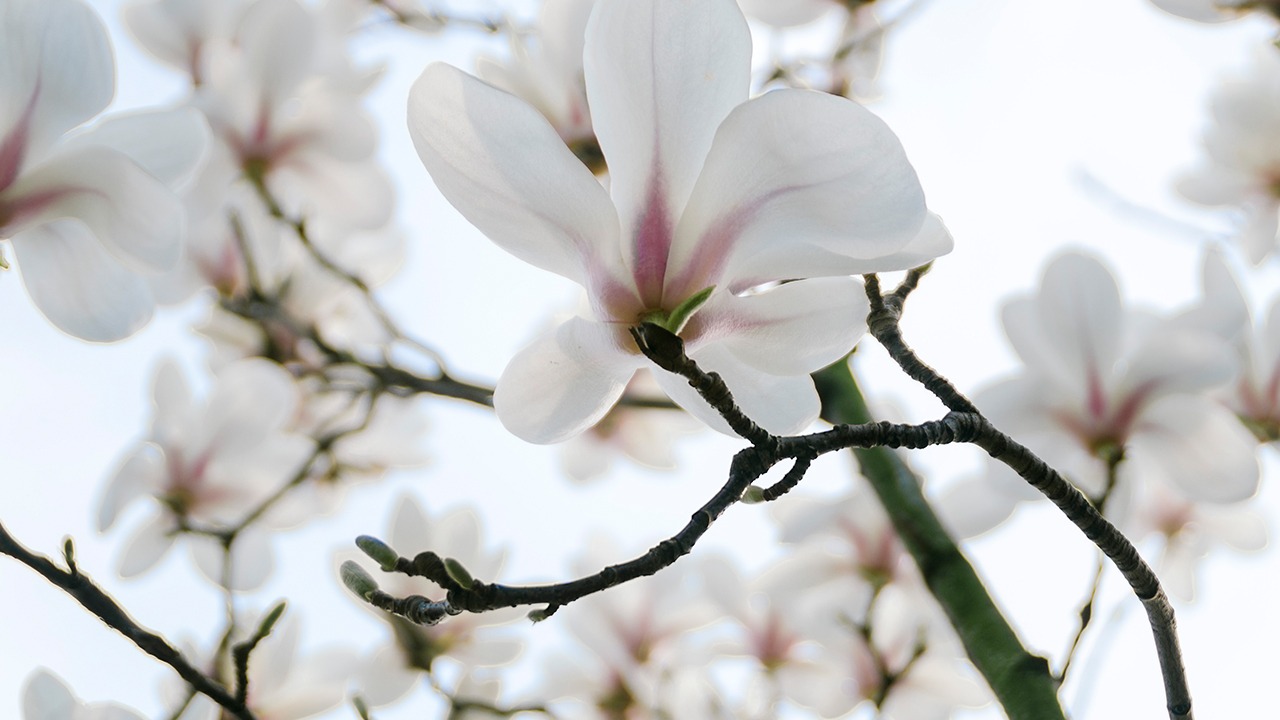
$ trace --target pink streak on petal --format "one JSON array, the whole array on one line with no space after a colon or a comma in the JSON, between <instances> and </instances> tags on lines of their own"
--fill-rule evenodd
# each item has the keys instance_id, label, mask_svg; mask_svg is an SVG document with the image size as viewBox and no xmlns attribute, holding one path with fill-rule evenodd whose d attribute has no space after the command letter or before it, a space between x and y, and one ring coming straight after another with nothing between
<instances>
[{"instance_id":1,"label":"pink streak on petal","mask_svg":"<svg viewBox=\"0 0 1280 720\"><path fill-rule=\"evenodd\" d=\"M656 163L650 180L645 209L633 238L633 276L641 298L649 308L662 308L663 288L673 232L673 224L667 204L664 181L661 166Z\"/></svg>"},{"instance_id":2,"label":"pink streak on petal","mask_svg":"<svg viewBox=\"0 0 1280 720\"><path fill-rule=\"evenodd\" d=\"M40 83L38 80L26 107L17 122L0 145L0 192L4 191L16 180L21 169L29 141L30 124L37 99L40 93Z\"/></svg>"}]
</instances>

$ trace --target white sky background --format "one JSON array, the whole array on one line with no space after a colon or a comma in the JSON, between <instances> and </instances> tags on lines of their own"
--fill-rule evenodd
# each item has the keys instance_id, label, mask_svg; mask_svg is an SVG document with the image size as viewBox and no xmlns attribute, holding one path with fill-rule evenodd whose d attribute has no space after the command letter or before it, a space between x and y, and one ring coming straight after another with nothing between
<instances>
[{"instance_id":1,"label":"white sky background","mask_svg":"<svg viewBox=\"0 0 1280 720\"><path fill-rule=\"evenodd\" d=\"M933 0L888 36L881 99L870 104L902 138L930 200L956 237L956 252L938 262L909 304L904 332L922 356L968 392L1016 366L995 314L1001 297L1033 288L1048 257L1067 244L1089 248L1117 270L1126 299L1165 309L1187 303L1198 288L1198 257L1205 238L1146 220L1084 189L1080 177L1092 174L1128 200L1220 232L1227 224L1178 201L1169 189L1172 176L1195 159L1207 92L1223 70L1238 66L1272 31L1264 21L1205 27L1163 15L1143 0L1082 0L1071 3ZM410 491L433 513L468 503L483 517L488 543L509 548L506 581L559 580L596 529L606 527L629 556L671 534L720 485L736 443L708 432L681 446L682 469L668 475L626 468L586 490L574 489L558 472L557 448L531 447L507 435L487 412L445 400L432 400L429 467L354 489L340 514L281 536L275 546L281 572L243 604L261 608L287 596L311 647L337 642L370 648L385 632L337 586L331 556L359 533L383 533L397 496ZM140 581L123 582L112 573L123 542L144 513L135 508L109 536L97 536L91 522L104 481L150 420L149 380L159 357L171 353L201 377L205 346L186 329L203 312L193 305L165 310L137 337L112 346L91 346L62 335L38 315L13 272L0 275L0 519L26 545L54 555L66 533L76 537L80 562L144 624L172 638L207 637L221 622L220 596L177 551ZM468 226L436 195L409 142L404 121L406 90L428 59L444 58L468 68L475 46L502 47L464 30L451 41L378 27L362 43L360 57L395 61L371 100L383 131L383 154L398 182L400 218L409 238L408 266L381 295L408 330L442 350L458 376L491 381L540 324L575 297L570 284L512 259ZM114 699L158 718L157 685L172 674L24 567L0 559L0 717L18 717L20 686L35 665L53 668L86 700ZM1280 558L1268 551L1256 556L1215 555L1200 575L1200 599L1178 611L1193 698L1200 717L1253 717L1273 705ZM1024 508L1014 522L973 544L971 555L1030 647L1058 659L1074 630L1095 559L1086 541L1048 506ZM1093 630L1063 695L1079 717L1163 718L1158 666L1140 605L1109 574ZM110 26L119 64L117 109L162 103L180 96L179 78L149 61L120 29L118 0L91 0ZM776 553L768 513L758 506L732 508L695 553L718 547L755 566ZM883 367L882 352L867 352L869 395L896 401L913 421L937 417L940 407ZM912 461L942 482L976 466L978 454L962 448L913 453ZM832 458L820 461L801 490L837 492L847 484L848 461ZM1266 450L1267 474L1258 506L1274 525L1277 503L1275 453ZM1270 297L1280 286L1275 263L1266 272L1253 271L1255 297ZM554 621L538 626L538 636L557 634ZM420 717L403 708L380 718ZM463 4L468 13L493 7L488 3ZM1091 694L1086 704L1077 699L1083 682Z\"/></svg>"}]
</instances>

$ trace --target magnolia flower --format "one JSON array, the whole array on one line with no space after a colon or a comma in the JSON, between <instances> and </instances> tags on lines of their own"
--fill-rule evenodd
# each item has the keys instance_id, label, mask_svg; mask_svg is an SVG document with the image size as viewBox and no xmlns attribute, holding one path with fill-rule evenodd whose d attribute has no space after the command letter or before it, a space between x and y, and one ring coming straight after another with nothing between
<instances>
[{"instance_id":1,"label":"magnolia flower","mask_svg":"<svg viewBox=\"0 0 1280 720\"><path fill-rule=\"evenodd\" d=\"M545 0L540 7L536 29L537 45L531 48L526 38L517 33L510 33L511 59L505 63L487 58L479 58L476 69L480 78L523 99L540 111L557 131L567 146L595 173L604 170L599 147L593 132L583 79L583 57L585 33L588 17L597 0Z\"/></svg>"},{"instance_id":2,"label":"magnolia flower","mask_svg":"<svg viewBox=\"0 0 1280 720\"><path fill-rule=\"evenodd\" d=\"M392 193L387 177L372 159L377 140L376 129L361 106L363 92L369 88L368 78L356 79L345 63L334 63L321 52L334 43L330 32L316 12L292 0L255 0L244 9L230 38L209 38L203 47L205 74L192 103L205 113L218 141L214 150L230 160L216 164L217 168L234 173L221 179L228 185L241 175L263 185L290 216L318 213L354 228L377 228L390 217Z\"/></svg>"},{"instance_id":3,"label":"magnolia flower","mask_svg":"<svg viewBox=\"0 0 1280 720\"><path fill-rule=\"evenodd\" d=\"M113 703L98 703L84 704L77 698L60 678L43 668L37 668L24 685L22 705L22 720L143 720L143 716L135 710Z\"/></svg>"},{"instance_id":4,"label":"magnolia flower","mask_svg":"<svg viewBox=\"0 0 1280 720\"><path fill-rule=\"evenodd\" d=\"M224 368L207 403L197 404L175 364L166 361L157 371L153 388L156 413L147 440L126 458L103 494L97 521L100 532L111 528L124 508L147 494L157 501L156 513L134 533L122 557L119 572L128 578L149 570L172 546L180 529L187 523L207 527L226 527L236 523L284 485L301 467L314 448L312 441L285 430L298 405L298 393L291 376L276 364L261 359L244 361ZM232 577L222 579L221 546L215 539L194 535L190 538L198 567L209 577L237 589L251 589L263 583L273 567L266 529L256 522L239 535L232 547Z\"/></svg>"},{"instance_id":5,"label":"magnolia flower","mask_svg":"<svg viewBox=\"0 0 1280 720\"><path fill-rule=\"evenodd\" d=\"M159 60L188 74L196 87L202 84L206 73L204 55L210 44L231 38L236 20L243 11L248 0L223 0L217 3L204 0L143 0L126 5L123 12L125 24L140 45Z\"/></svg>"},{"instance_id":6,"label":"magnolia flower","mask_svg":"<svg viewBox=\"0 0 1280 720\"><path fill-rule=\"evenodd\" d=\"M1252 439L1235 417L1208 394L1231 379L1235 366L1228 346L1216 335L1173 320L1163 322L1123 308L1113 277L1097 260L1076 253L1057 257L1046 270L1038 295L1009 301L1002 312L1006 334L1026 366L1022 374L979 392L974 401L998 426L1007 428L1095 499L1107 492L1107 463L1122 453L1119 476L1165 481L1198 500L1231 503L1251 496L1257 487L1259 472Z\"/></svg>"},{"instance_id":7,"label":"magnolia flower","mask_svg":"<svg viewBox=\"0 0 1280 720\"><path fill-rule=\"evenodd\" d=\"M680 437L694 432L702 426L684 413L659 408L655 409L617 405L595 426L564 443L561 448L561 467L572 481L586 482L605 475L619 454L642 466L664 470L674 469L676 465L675 442ZM642 370L635 375L627 388L632 397L665 399L649 372Z\"/></svg>"},{"instance_id":8,"label":"magnolia flower","mask_svg":"<svg viewBox=\"0 0 1280 720\"><path fill-rule=\"evenodd\" d=\"M178 261L183 225L182 207L166 183L176 184L193 169L202 151L205 130L197 117L188 113L140 115L107 123L94 131L63 137L105 109L114 92L114 63L106 32L97 17L79 0L11 0L0 6L0 239L9 239L27 290L38 309L57 327L81 339L104 342L123 339L147 323L155 305L143 275L167 270ZM144 157L130 157L149 144Z\"/></svg>"},{"instance_id":9,"label":"magnolia flower","mask_svg":"<svg viewBox=\"0 0 1280 720\"><path fill-rule=\"evenodd\" d=\"M808 373L845 355L860 335L867 302L850 274L916 266L950 249L950 238L937 220L928 216L919 182L898 141L880 119L846 99L802 90L781 90L747 101L751 45L745 21L733 1L600 0L587 27L584 70L593 123L611 174L608 192L572 154L542 114L518 99L445 64L429 65L410 92L409 127L420 157L444 196L495 243L523 260L577 282L589 291L592 316L572 318L522 351L510 362L497 384L494 407L507 429L529 442L554 443L580 433L606 415L638 368L649 366L627 329L646 321L670 322L685 341L690 356L725 379L743 410L772 432L796 432L817 417L819 402ZM726 433L727 425L679 376L658 371L657 380L671 399ZM783 279L772 289L746 292Z\"/></svg>"},{"instance_id":10,"label":"magnolia flower","mask_svg":"<svg viewBox=\"0 0 1280 720\"><path fill-rule=\"evenodd\" d=\"M1139 538L1154 534L1163 542L1156 569L1163 585L1173 597L1189 602L1195 598L1196 574L1200 563L1215 546L1224 545L1240 552L1260 551L1267 545L1267 522L1257 511L1242 504L1218 505L1192 502L1160 484L1152 483L1145 488L1134 519L1134 536Z\"/></svg>"},{"instance_id":11,"label":"magnolia flower","mask_svg":"<svg viewBox=\"0 0 1280 720\"><path fill-rule=\"evenodd\" d=\"M466 613L449 617L434 626L418 625L376 609L362 601L361 606L371 610L392 626L395 643L380 649L363 665L358 681L361 695L374 707L389 704L403 697L422 679L424 673L434 671L436 662L444 657L468 667L484 667L508 664L521 652L521 642L502 635L494 626L506 624L524 615L519 609L511 609L480 614ZM505 560L505 550L490 550L483 547L482 530L474 513L466 509L455 510L437 517L428 516L414 499L405 495L398 502L386 540L397 552L409 556L428 550L456 560L476 578L491 581L497 577ZM377 577L381 589L396 596L422 595L434 599L444 598L445 591L430 581L396 574L384 574ZM339 563L354 554L344 552L338 559Z\"/></svg>"},{"instance_id":12,"label":"magnolia flower","mask_svg":"<svg viewBox=\"0 0 1280 720\"><path fill-rule=\"evenodd\" d=\"M1237 239L1246 255L1256 266L1276 251L1278 222L1280 215L1280 134L1275 130L1280 122L1280 54L1273 46L1256 52L1253 65L1246 73L1223 81L1210 98L1212 121L1202 137L1207 158L1178 182L1178 191L1191 201L1205 205L1240 208L1244 217Z\"/></svg>"},{"instance_id":13,"label":"magnolia flower","mask_svg":"<svg viewBox=\"0 0 1280 720\"><path fill-rule=\"evenodd\" d=\"M346 696L349 682L357 668L357 654L348 648L328 647L303 653L298 650L302 634L296 615L286 612L267 637L258 644L250 656L246 704L255 717L265 720L301 720L321 714L340 704ZM204 695L197 695L178 718L182 720L219 720L225 716L221 709ZM230 652L219 652L221 666L213 669L212 676L220 678L232 678L236 676ZM238 633L230 639L234 643L244 642L258 627L261 620L237 623Z\"/></svg>"}]
</instances>

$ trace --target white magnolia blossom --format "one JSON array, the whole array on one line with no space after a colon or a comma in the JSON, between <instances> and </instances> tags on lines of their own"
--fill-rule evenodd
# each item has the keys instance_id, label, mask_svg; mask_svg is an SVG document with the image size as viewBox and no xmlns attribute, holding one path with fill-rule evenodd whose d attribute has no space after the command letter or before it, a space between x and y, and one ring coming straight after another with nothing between
<instances>
[{"instance_id":1,"label":"white magnolia blossom","mask_svg":"<svg viewBox=\"0 0 1280 720\"><path fill-rule=\"evenodd\" d=\"M1143 488L1143 493L1136 505L1132 534L1136 539L1155 535L1162 543L1160 555L1155 565L1162 584L1174 598L1189 602L1195 598L1196 575L1200 565L1210 551L1221 545L1240 552L1259 551L1267 545L1267 522L1254 508L1242 503L1221 505L1193 502L1159 484L1152 483Z\"/></svg>"},{"instance_id":2,"label":"white magnolia blossom","mask_svg":"<svg viewBox=\"0 0 1280 720\"><path fill-rule=\"evenodd\" d=\"M27 290L38 309L57 327L77 337L94 341L113 341L129 336L149 321L155 304L144 276L169 270L179 258L184 225L183 208L172 190L193 170L204 149L208 131L196 115L188 112L141 114L117 119L76 135L73 131L105 109L114 94L114 61L107 35L98 18L80 0L9 0L0 5L0 238L10 242Z\"/></svg>"},{"instance_id":3,"label":"white magnolia blossom","mask_svg":"<svg viewBox=\"0 0 1280 720\"><path fill-rule=\"evenodd\" d=\"M544 0L540 6L536 29L536 43L531 46L529 39L517 33L509 34L511 58L505 62L483 57L477 61L477 72L480 78L523 99L542 113L556 130L567 146L594 171L601 170L598 144L593 131L583 77L583 59L585 35L588 19L596 0Z\"/></svg>"},{"instance_id":4,"label":"white magnolia blossom","mask_svg":"<svg viewBox=\"0 0 1280 720\"><path fill-rule=\"evenodd\" d=\"M97 521L100 532L111 528L124 508L146 495L157 501L154 514L135 531L121 557L119 572L127 578L152 568L170 549L184 523L216 529L237 523L291 479L314 449L312 441L287 429L298 409L298 392L292 377L279 365L257 358L225 367L207 401L197 403L178 368L170 361L159 366L153 384L155 412L149 437L124 460L101 499ZM273 564L265 522L250 524L232 546L232 576L222 578L222 546L215 539L197 535L188 537L198 566L209 578L240 590L255 588L267 579Z\"/></svg>"},{"instance_id":5,"label":"white magnolia blossom","mask_svg":"<svg viewBox=\"0 0 1280 720\"><path fill-rule=\"evenodd\" d=\"M43 668L37 668L24 685L22 700L22 720L143 720L143 715L134 710L115 703L82 703L60 678Z\"/></svg>"},{"instance_id":6,"label":"white magnolia blossom","mask_svg":"<svg viewBox=\"0 0 1280 720\"><path fill-rule=\"evenodd\" d=\"M748 101L751 40L745 21L733 0L699 2L600 0L587 27L584 69L593 123L611 174L608 192L573 155L541 113L520 100L445 64L429 65L410 92L409 126L417 151L440 191L470 221L508 253L583 285L591 299L591 317L575 317L526 348L511 361L496 386L495 407L502 424L522 439L540 443L560 442L590 427L608 412L638 368L649 366L627 330L643 321L665 317L710 290L705 302L680 330L690 356L725 379L743 410L768 430L785 433L805 428L818 414L818 397L807 374L845 355L863 331L866 297L850 274L913 267L950 250L951 240L939 221L928 214L919 182L895 136L877 117L846 99L802 90L779 90ZM727 424L679 376L658 371L658 382L672 399L709 424L728 433ZM793 280L763 292L745 292L779 280Z\"/></svg>"},{"instance_id":7,"label":"white magnolia blossom","mask_svg":"<svg viewBox=\"0 0 1280 720\"><path fill-rule=\"evenodd\" d=\"M1256 265L1270 257L1280 243L1277 233L1280 220L1280 133L1276 129L1280 122L1280 49L1268 46L1255 52L1252 64L1246 71L1225 79L1217 86L1210 100L1211 120L1203 135L1205 157L1197 167L1183 176L1178 183L1178 191L1191 201L1210 206L1238 208L1242 215L1242 224L1238 231L1238 241L1249 260Z\"/></svg>"},{"instance_id":8,"label":"white magnolia blossom","mask_svg":"<svg viewBox=\"0 0 1280 720\"><path fill-rule=\"evenodd\" d=\"M322 714L343 702L348 695L349 685L357 669L358 655L350 648L330 646L301 653L302 628L295 615L287 611L267 636L254 648L248 667L248 692L246 704L255 717L265 720L301 720ZM219 720L225 716L220 707L203 695L196 695L183 713L178 716L179 720ZM237 625L238 632L232 638L233 643L243 642L259 627L260 619L242 619ZM210 674L215 677L235 678L235 671L230 652L221 654L222 665Z\"/></svg>"},{"instance_id":9,"label":"white magnolia blossom","mask_svg":"<svg viewBox=\"0 0 1280 720\"><path fill-rule=\"evenodd\" d=\"M1236 367L1229 346L1214 334L1179 321L1163 321L1123 307L1114 278L1099 261L1081 254L1064 254L1049 263L1036 296L1010 300L1003 309L1004 327L1009 340L1026 366L1022 373L976 393L975 402L998 427L1004 427L1090 495L1099 498L1107 491L1107 456L1122 449L1118 478L1165 482L1197 500L1224 503L1242 500L1254 494L1259 478L1254 441L1234 415L1209 395L1232 379Z\"/></svg>"},{"instance_id":10,"label":"white magnolia blossom","mask_svg":"<svg viewBox=\"0 0 1280 720\"><path fill-rule=\"evenodd\" d=\"M659 408L655 409L624 406L620 404L613 407L603 419L585 432L566 441L561 447L561 467L569 478L578 483L596 479L606 474L620 455L642 466L663 470L676 468L675 443L681 437L696 432L702 425L683 413ZM642 369L632 379L626 391L633 397L651 399L666 399L648 371Z\"/></svg>"},{"instance_id":11,"label":"white magnolia blossom","mask_svg":"<svg viewBox=\"0 0 1280 720\"><path fill-rule=\"evenodd\" d=\"M522 649L521 642L503 634L498 627L525 616L524 612L516 608L485 613L464 613L430 626L417 625L361 602L362 607L370 609L392 626L393 643L379 649L362 666L357 682L360 694L372 706L388 705L404 697L440 659L447 659L471 668L504 665L516 660ZM498 578L505 560L505 550L485 549L480 525L475 513L466 509L455 510L436 517L428 516L412 497L404 496L398 501L385 541L397 552L410 558L429 549L443 558L454 558L476 578L490 582ZM392 573L375 573L381 589L397 597L421 595L437 601L445 596L445 590L425 579ZM358 556L343 552L337 559L338 563Z\"/></svg>"}]
</instances>

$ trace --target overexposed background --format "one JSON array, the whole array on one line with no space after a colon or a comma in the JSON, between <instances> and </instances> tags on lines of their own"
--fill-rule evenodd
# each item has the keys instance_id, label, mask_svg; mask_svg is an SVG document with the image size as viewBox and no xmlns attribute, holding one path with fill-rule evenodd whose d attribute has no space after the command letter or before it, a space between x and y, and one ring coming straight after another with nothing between
<instances>
[{"instance_id":1,"label":"overexposed background","mask_svg":"<svg viewBox=\"0 0 1280 720\"><path fill-rule=\"evenodd\" d=\"M923 357L968 392L1016 367L995 312L1002 297L1034 288L1047 258L1064 245L1082 246L1106 259L1119 276L1125 299L1158 308L1178 307L1195 297L1201 248L1228 227L1222 218L1195 211L1172 195L1171 179L1194 160L1208 92L1222 72L1242 65L1273 29L1260 19L1206 27L1161 14L1144 0L1088 0L1054 4L981 0L927 3L888 36L881 97L870 105L899 134L920 175L932 208L946 220L956 239L956 252L938 262L910 303L904 331ZM736 442L707 432L682 443L680 470L661 474L622 466L612 477L582 490L571 486L558 471L558 448L530 446L507 435L488 411L445 400L428 400L430 466L353 489L340 513L277 538L278 574L244 604L262 609L283 596L303 624L306 646L343 644L366 648L382 641L384 630L336 583L331 556L359 533L383 533L397 497L411 492L432 512L470 504L483 519L488 543L509 549L506 581L561 580L594 531L606 527L630 556L674 532L721 483ZM121 545L142 514L136 507L109 536L98 536L91 524L105 481L150 420L149 378L160 356L175 356L202 384L205 345L187 328L204 313L198 302L164 310L139 336L112 346L91 346L63 335L38 316L13 272L0 274L0 518L27 546L55 555L65 534L76 538L80 567L97 578L142 623L173 639L205 639L221 622L220 594L177 551L141 580L125 582L113 574ZM548 316L574 301L574 287L507 256L464 223L436 193L410 145L403 114L408 87L428 60L442 58L468 68L477 48L503 54L501 42L464 30L446 39L378 25L356 41L360 59L388 62L388 72L370 98L383 132L381 153L397 182L400 220L410 239L406 268L381 294L407 330L441 350L459 376L490 381ZM155 690L172 674L24 567L0 559L0 717L18 717L21 685L34 666L52 667L85 700L117 700L156 718L163 712ZM1272 609L1280 581L1280 559L1271 549L1255 556L1215 555L1201 572L1198 601L1178 609L1191 688L1201 717L1257 717L1270 700L1280 626ZM1090 546L1053 508L1024 507L1012 523L971 544L971 556L1030 647L1058 659L1074 631L1095 560ZM1076 717L1163 718L1159 672L1144 614L1116 577L1109 574L1089 638L1064 695ZM143 56L119 24L121 0L89 0L111 29L119 66L116 110L179 100L183 80ZM754 567L775 556L773 525L762 507L732 508L696 552L721 548ZM868 394L897 402L914 421L937 417L939 406L893 374L875 349L866 353ZM914 453L911 461L940 483L978 466L978 451L950 448ZM836 493L847 483L848 461L821 460L801 488ZM1280 505L1274 451L1268 449L1259 507L1273 525ZM1251 274L1256 299L1280 292L1280 274L1274 264ZM557 642L554 620L531 631L535 643ZM421 705L378 714L379 718L422 717ZM491 2L455 3L470 14L494 9Z\"/></svg>"}]
</instances>

